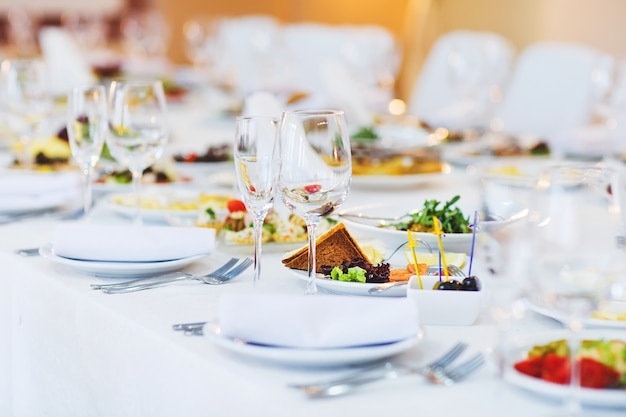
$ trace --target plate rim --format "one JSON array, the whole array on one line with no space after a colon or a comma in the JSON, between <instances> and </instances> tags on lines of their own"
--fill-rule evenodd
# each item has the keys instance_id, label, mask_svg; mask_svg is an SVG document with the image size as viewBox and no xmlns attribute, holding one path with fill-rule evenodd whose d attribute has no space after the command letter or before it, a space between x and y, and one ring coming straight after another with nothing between
<instances>
[{"instance_id":1,"label":"plate rim","mask_svg":"<svg viewBox=\"0 0 626 417\"><path fill-rule=\"evenodd\" d=\"M588 328L599 329L626 329L626 321L614 320L605 320L590 318L588 317L583 320L583 325ZM527 297L525 300L528 308L538 314L555 320L561 323L567 322L563 315L558 312L553 310L546 306L541 306L534 302L534 301Z\"/></svg>"},{"instance_id":2,"label":"plate rim","mask_svg":"<svg viewBox=\"0 0 626 417\"><path fill-rule=\"evenodd\" d=\"M209 322L204 325L204 334L209 336L210 340L218 346L235 353L271 363L292 366L325 367L334 367L375 361L401 353L414 347L424 340L424 329L420 326L418 333L413 336L394 342L376 345L342 348L316 349L294 348L248 344L244 342L221 336L219 324L215 322Z\"/></svg>"},{"instance_id":3,"label":"plate rim","mask_svg":"<svg viewBox=\"0 0 626 417\"><path fill-rule=\"evenodd\" d=\"M528 335L521 336L516 340L519 345L522 341L526 341L523 347L518 345L514 346L510 345L507 351L507 364L503 379L512 385L526 390L535 394L555 398L563 398L567 396L569 392L569 386L553 383L522 374L513 368L514 361L513 356L514 353L528 350L534 340L534 344L540 343L544 343L567 337L568 331L564 329L544 331ZM589 388L580 388L580 400L584 404L607 407L611 407L618 406L622 407L626 406L626 397L623 390L601 390ZM580 337L599 338L618 338L621 340L626 340L623 333L619 333L615 331L606 333L606 329L589 329L581 331Z\"/></svg>"},{"instance_id":4,"label":"plate rim","mask_svg":"<svg viewBox=\"0 0 626 417\"><path fill-rule=\"evenodd\" d=\"M401 286L393 287L388 290L378 294L369 294L368 290L373 287L380 284L374 283L348 282L328 279L326 278L316 277L316 285L336 294L345 295L354 295L376 297L403 297L407 296L408 280L407 285ZM285 267L283 267L290 271L291 275L304 281L305 281L309 278L306 271ZM349 291L349 289L354 289L354 291Z\"/></svg>"},{"instance_id":5,"label":"plate rim","mask_svg":"<svg viewBox=\"0 0 626 417\"><path fill-rule=\"evenodd\" d=\"M113 277L118 278L129 277L129 278L158 273L171 271L188 265L209 255L210 254L200 254L178 259L152 262L121 262L91 261L77 260L63 257L55 254L53 248L52 242L48 242L39 248L39 254L45 259L49 260L58 264L70 267L77 271L90 275L102 277Z\"/></svg>"}]
</instances>

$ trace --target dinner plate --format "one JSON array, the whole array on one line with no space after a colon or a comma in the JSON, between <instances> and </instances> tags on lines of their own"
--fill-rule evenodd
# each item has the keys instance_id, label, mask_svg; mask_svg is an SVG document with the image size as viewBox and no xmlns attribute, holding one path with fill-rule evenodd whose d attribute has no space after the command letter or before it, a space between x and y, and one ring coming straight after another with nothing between
<instances>
[{"instance_id":1,"label":"dinner plate","mask_svg":"<svg viewBox=\"0 0 626 417\"><path fill-rule=\"evenodd\" d=\"M310 367L333 367L351 365L371 362L399 354L419 344L423 339L424 335L421 331L413 337L390 343L344 348L314 349L281 347L255 344L239 339L225 337L221 335L219 325L212 323L207 323L204 327L203 332L210 340L226 350L260 361L287 366Z\"/></svg>"},{"instance_id":2,"label":"dinner plate","mask_svg":"<svg viewBox=\"0 0 626 417\"><path fill-rule=\"evenodd\" d=\"M407 231L395 230L395 229L379 227L380 221L368 219L367 217L388 218L405 214L420 208L415 206L403 208L395 204L380 203L361 206L341 211L338 215L357 239L375 239L383 242L386 246L395 248L408 240ZM490 214L490 220L481 220L481 225L492 227L501 227L511 222L523 218L527 213L527 209L512 201L501 200L493 203L494 212ZM442 243L445 251L471 253L472 233L446 233L442 239ZM427 243L433 250L437 250L438 244L436 235L425 232L414 232L413 237ZM471 219L471 215L477 208L465 207L460 207L462 212Z\"/></svg>"},{"instance_id":3,"label":"dinner plate","mask_svg":"<svg viewBox=\"0 0 626 417\"><path fill-rule=\"evenodd\" d=\"M346 295L372 296L401 297L407 296L407 286L403 285L389 288L389 289L383 292L373 295L368 292L369 290L379 284L373 283L349 282L335 280L320 276L316 277L316 286L332 293ZM307 281L308 279L308 275L307 271L293 269L287 268L294 277Z\"/></svg>"},{"instance_id":4,"label":"dinner plate","mask_svg":"<svg viewBox=\"0 0 626 417\"><path fill-rule=\"evenodd\" d=\"M186 223L192 221L198 217L198 207L191 209L181 209L145 208L141 210L143 221L172 223L179 218ZM148 199L163 206L175 203L194 203L199 206L199 192L188 191L188 192L169 190L173 192L150 192L142 194L142 199ZM124 193L116 193L106 196L101 203L103 207L119 215L129 218L134 218L135 214L135 208L121 203L120 200L133 198L132 194Z\"/></svg>"},{"instance_id":5,"label":"dinner plate","mask_svg":"<svg viewBox=\"0 0 626 417\"><path fill-rule=\"evenodd\" d=\"M545 344L560 339L567 338L568 334L566 330L553 331L553 330L511 340L510 348L507 353L507 365L505 370L504 379L513 385L539 395L556 398L566 398L570 392L569 386L549 382L523 374L514 369L514 363L525 358L525 354L532 346ZM626 407L626 396L623 389L602 389L580 388L580 399L583 404L605 407ZM624 332L608 332L604 330L584 330L580 336L584 339L617 339L624 340Z\"/></svg>"},{"instance_id":6,"label":"dinner plate","mask_svg":"<svg viewBox=\"0 0 626 417\"><path fill-rule=\"evenodd\" d=\"M448 164L443 163L441 172L417 174L397 175L352 175L352 185L357 187L372 188L401 188L418 185L440 180L444 178L452 172L452 167Z\"/></svg>"},{"instance_id":7,"label":"dinner plate","mask_svg":"<svg viewBox=\"0 0 626 417\"><path fill-rule=\"evenodd\" d=\"M39 253L42 257L58 264L70 267L82 273L95 276L103 277L132 278L176 271L206 256L205 254L196 255L179 259L154 262L113 262L93 261L77 260L59 256L55 253L51 243L48 243L40 248Z\"/></svg>"},{"instance_id":8,"label":"dinner plate","mask_svg":"<svg viewBox=\"0 0 626 417\"><path fill-rule=\"evenodd\" d=\"M588 317L581 320L585 328L609 328L626 330L626 320L610 320ZM565 324L568 321L566 316L562 313L556 311L548 306L542 305L539 301L527 299L528 308L539 314L553 319ZM623 303L624 308L626 308L626 302Z\"/></svg>"}]
</instances>

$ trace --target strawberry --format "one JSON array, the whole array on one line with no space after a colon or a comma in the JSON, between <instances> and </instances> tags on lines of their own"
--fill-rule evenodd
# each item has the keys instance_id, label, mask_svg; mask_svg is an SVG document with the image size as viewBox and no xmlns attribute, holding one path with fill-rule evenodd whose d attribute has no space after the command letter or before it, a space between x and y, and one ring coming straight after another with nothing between
<instances>
[{"instance_id":1,"label":"strawberry","mask_svg":"<svg viewBox=\"0 0 626 417\"><path fill-rule=\"evenodd\" d=\"M514 368L519 372L530 376L540 378L542 373L543 357L541 356L534 356L518 362L514 364Z\"/></svg>"},{"instance_id":2,"label":"strawberry","mask_svg":"<svg viewBox=\"0 0 626 417\"><path fill-rule=\"evenodd\" d=\"M543 368L541 374L541 378L547 381L560 384L567 384L570 380L570 362L568 357L559 355L555 353L549 352L543 358Z\"/></svg>"},{"instance_id":3,"label":"strawberry","mask_svg":"<svg viewBox=\"0 0 626 417\"><path fill-rule=\"evenodd\" d=\"M304 186L304 188L307 193L312 194L316 193L320 191L322 187L320 184L312 184Z\"/></svg>"},{"instance_id":4,"label":"strawberry","mask_svg":"<svg viewBox=\"0 0 626 417\"><path fill-rule=\"evenodd\" d=\"M245 205L241 200L233 199L234 200L229 200L227 203L227 208L230 213L241 211L246 211L246 209Z\"/></svg>"},{"instance_id":5,"label":"strawberry","mask_svg":"<svg viewBox=\"0 0 626 417\"><path fill-rule=\"evenodd\" d=\"M620 381L620 376L618 372L612 368L591 358L582 357L580 360L581 386L589 388L607 388L615 385Z\"/></svg>"}]
</instances>

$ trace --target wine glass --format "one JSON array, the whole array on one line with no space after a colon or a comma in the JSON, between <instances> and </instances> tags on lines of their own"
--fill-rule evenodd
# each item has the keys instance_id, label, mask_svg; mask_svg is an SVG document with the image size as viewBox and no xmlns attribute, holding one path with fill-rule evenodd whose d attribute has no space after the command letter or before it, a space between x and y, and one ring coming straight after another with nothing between
<instances>
[{"instance_id":1,"label":"wine glass","mask_svg":"<svg viewBox=\"0 0 626 417\"><path fill-rule=\"evenodd\" d=\"M533 286L534 301L563 316L568 327L571 375L569 393L564 411L566 415L582 415L579 395L580 383L580 366L576 359L585 318L604 300L608 299L624 269L624 254L621 242L623 241L619 199L615 195L618 189L618 172L607 167L593 166L556 166L548 169L542 174L532 195L528 226L532 257L530 275Z\"/></svg>"},{"instance_id":2,"label":"wine glass","mask_svg":"<svg viewBox=\"0 0 626 417\"><path fill-rule=\"evenodd\" d=\"M84 176L84 194L83 199L84 215L87 215L92 205L92 175L95 166L100 157L105 139L107 120L107 111L106 90L102 85L96 86L74 87L68 95L67 116L67 129L69 142L72 154L76 162L80 167Z\"/></svg>"},{"instance_id":3,"label":"wine glass","mask_svg":"<svg viewBox=\"0 0 626 417\"><path fill-rule=\"evenodd\" d=\"M487 307L496 330L496 338L492 352L498 377L503 378L505 367L505 353L509 333L516 319L521 319L525 311L525 305L522 301L527 284L529 247L526 223L534 181L521 178L485 173L480 176L480 220L473 223L477 230L474 254L476 261L472 272L482 281Z\"/></svg>"},{"instance_id":4,"label":"wine glass","mask_svg":"<svg viewBox=\"0 0 626 417\"><path fill-rule=\"evenodd\" d=\"M331 214L345 199L349 191L351 180L351 155L350 142L343 111L331 110L301 110L282 113L279 133L279 152L280 166L278 178L278 187L282 201L293 212L305 219L308 235L308 277L306 293L313 294L317 292L315 277L317 271L316 260L316 229L321 219Z\"/></svg>"},{"instance_id":5,"label":"wine glass","mask_svg":"<svg viewBox=\"0 0 626 417\"><path fill-rule=\"evenodd\" d=\"M49 82L45 64L41 59L11 59L4 60L0 66L1 77L2 97L3 106L14 119L22 148L21 164L24 168L29 169L32 164L32 158L30 154L30 144L35 136L42 133L46 121L53 107L53 101L48 89Z\"/></svg>"},{"instance_id":6,"label":"wine glass","mask_svg":"<svg viewBox=\"0 0 626 417\"><path fill-rule=\"evenodd\" d=\"M246 208L253 215L254 235L254 285L259 281L261 272L262 236L265 217L273 205L274 197L274 188L277 170L274 152L278 123L278 119L266 117L237 117L236 122L236 131L234 151L235 164L239 188Z\"/></svg>"},{"instance_id":7,"label":"wine glass","mask_svg":"<svg viewBox=\"0 0 626 417\"><path fill-rule=\"evenodd\" d=\"M114 81L111 85L109 94L108 117L108 131L106 142L112 156L120 163L128 168L132 175L132 182L135 199L135 212L134 221L137 225L142 223L141 210L141 187L143 171L155 163L162 155L169 136L169 132L166 103L162 83L158 81L130 81L126 82Z\"/></svg>"}]
</instances>

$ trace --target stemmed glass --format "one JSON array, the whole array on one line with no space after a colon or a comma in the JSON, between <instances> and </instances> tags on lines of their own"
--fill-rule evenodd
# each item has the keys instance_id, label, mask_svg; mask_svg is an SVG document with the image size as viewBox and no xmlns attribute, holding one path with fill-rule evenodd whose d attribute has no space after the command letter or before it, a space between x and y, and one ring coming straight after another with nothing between
<instances>
[{"instance_id":1,"label":"stemmed glass","mask_svg":"<svg viewBox=\"0 0 626 417\"><path fill-rule=\"evenodd\" d=\"M266 117L237 117L236 122L236 132L234 148L234 157L239 189L247 209L253 215L254 233L254 285L259 281L261 273L262 236L265 217L273 205L274 197L274 188L277 171L277 160L274 156L275 143L277 135L278 119Z\"/></svg>"},{"instance_id":2,"label":"stemmed glass","mask_svg":"<svg viewBox=\"0 0 626 417\"><path fill-rule=\"evenodd\" d=\"M90 86L86 87L74 87L68 96L67 115L67 129L70 147L74 158L82 170L84 177L84 196L83 201L84 215L87 215L92 205L92 175L95 166L100 157L105 139L107 120L107 109L106 92L104 86Z\"/></svg>"},{"instance_id":3,"label":"stemmed glass","mask_svg":"<svg viewBox=\"0 0 626 417\"><path fill-rule=\"evenodd\" d=\"M281 199L290 210L305 219L308 233L308 277L306 293L313 294L317 292L315 277L317 271L316 260L316 229L321 219L331 214L345 199L349 191L351 180L351 157L350 142L343 111L334 110L303 110L284 112L281 120L279 134L279 153L280 164L278 183Z\"/></svg>"},{"instance_id":4,"label":"stemmed glass","mask_svg":"<svg viewBox=\"0 0 626 417\"><path fill-rule=\"evenodd\" d=\"M532 258L530 275L534 292L540 299L535 301L560 314L565 318L569 334L570 364L571 368L570 389L565 411L565 415L581 415L581 408L579 395L580 383L580 367L576 359L585 318L598 307L599 303L609 297L624 269L623 236L619 199L615 194L620 190L617 171L609 168L581 166L558 166L546 170L540 178L532 197L529 218L529 238Z\"/></svg>"},{"instance_id":5,"label":"stemmed glass","mask_svg":"<svg viewBox=\"0 0 626 417\"><path fill-rule=\"evenodd\" d=\"M483 283L486 302L497 333L493 351L493 355L498 377L502 378L504 374L505 354L508 334L516 319L522 318L525 310L522 300L526 289L528 273L529 247L526 223L534 181L526 179L518 179L508 176L492 175L485 173L480 178L480 220L477 225L477 234L474 254L476 261L473 270ZM503 214L505 212L507 218L500 218L496 213Z\"/></svg>"},{"instance_id":6,"label":"stemmed glass","mask_svg":"<svg viewBox=\"0 0 626 417\"><path fill-rule=\"evenodd\" d=\"M135 81L123 82L115 81L110 85L109 100L108 132L106 142L112 156L120 163L128 168L132 175L132 182L135 199L135 214L134 221L137 225L142 223L141 210L141 187L143 171L155 163L162 155L169 136L169 130L167 118L167 108L162 83L158 81Z\"/></svg>"},{"instance_id":7,"label":"stemmed glass","mask_svg":"<svg viewBox=\"0 0 626 417\"><path fill-rule=\"evenodd\" d=\"M12 59L3 61L0 67L1 75L2 96L3 106L19 123L18 129L19 137L22 147L22 153L21 162L24 168L31 168L30 144L34 136L40 134L46 120L52 110L53 101L48 89L48 77L44 61L37 59Z\"/></svg>"}]
</instances>

